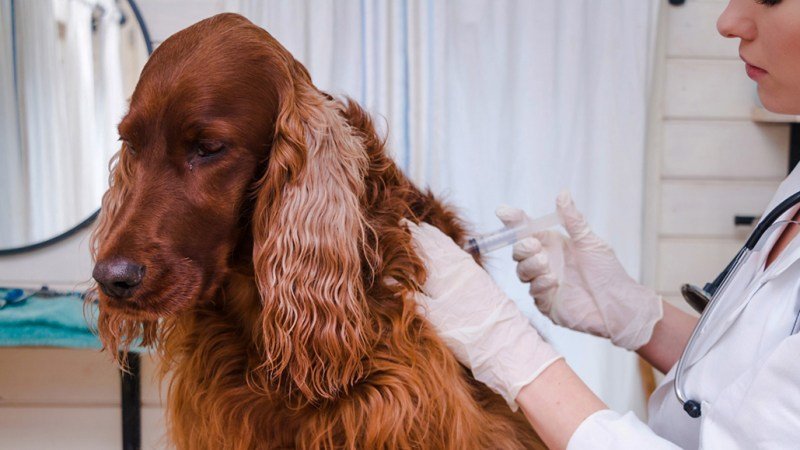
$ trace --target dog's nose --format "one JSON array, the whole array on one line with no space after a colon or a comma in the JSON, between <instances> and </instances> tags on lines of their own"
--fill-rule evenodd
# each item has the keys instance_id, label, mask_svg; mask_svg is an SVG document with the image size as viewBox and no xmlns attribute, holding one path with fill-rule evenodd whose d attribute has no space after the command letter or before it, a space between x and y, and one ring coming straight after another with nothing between
<instances>
[{"instance_id":1,"label":"dog's nose","mask_svg":"<svg viewBox=\"0 0 800 450\"><path fill-rule=\"evenodd\" d=\"M121 256L109 259L100 261L95 266L93 272L93 277L99 284L104 293L109 296L122 299L129 298L140 283L144 277L145 267Z\"/></svg>"}]
</instances>

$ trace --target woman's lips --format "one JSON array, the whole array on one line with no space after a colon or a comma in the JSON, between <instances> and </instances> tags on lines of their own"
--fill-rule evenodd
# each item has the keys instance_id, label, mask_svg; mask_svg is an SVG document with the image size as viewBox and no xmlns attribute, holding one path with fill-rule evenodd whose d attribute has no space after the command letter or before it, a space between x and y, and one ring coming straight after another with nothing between
<instances>
[{"instance_id":1,"label":"woman's lips","mask_svg":"<svg viewBox=\"0 0 800 450\"><path fill-rule=\"evenodd\" d=\"M748 76L755 81L759 81L761 78L767 74L767 71L756 66L746 63L746 71Z\"/></svg>"},{"instance_id":2,"label":"woman's lips","mask_svg":"<svg viewBox=\"0 0 800 450\"><path fill-rule=\"evenodd\" d=\"M748 62L744 57L740 55L741 59L746 63L746 71L748 76L755 81L758 81L769 73L765 70Z\"/></svg>"}]
</instances>

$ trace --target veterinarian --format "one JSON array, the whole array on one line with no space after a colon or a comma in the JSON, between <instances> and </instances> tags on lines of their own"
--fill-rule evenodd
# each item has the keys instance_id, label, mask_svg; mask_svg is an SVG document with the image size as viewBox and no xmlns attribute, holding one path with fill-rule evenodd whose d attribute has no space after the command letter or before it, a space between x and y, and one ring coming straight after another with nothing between
<instances>
[{"instance_id":1,"label":"veterinarian","mask_svg":"<svg viewBox=\"0 0 800 450\"><path fill-rule=\"evenodd\" d=\"M676 387L676 366L698 321L661 300L655 291L634 281L622 267L610 247L593 232L568 195L562 193L556 203L568 236L549 231L520 242L513 248L520 280L530 283L530 291L539 309L558 325L610 339L615 345L631 350L667 374L649 400L649 424L644 424L632 412L621 414L610 410L578 377L553 348L546 343L483 269L438 229L424 224L410 227L430 274L419 305L461 362L472 368L474 375L504 397L514 409L519 406L545 442L552 448L726 448L797 448L800 444L800 334L796 334L800 294L800 239L795 239L800 226L786 222L733 274L722 301L742 306L704 328L703 340ZM758 82L759 97L766 108L777 113L800 114L800 0L732 0L716 24L722 36L741 39L740 52L749 76ZM767 210L800 191L800 169L796 169L781 185ZM519 211L504 208L497 213L507 225L523 219ZM800 220L797 206L780 216L785 220ZM696 402L679 402L676 392L683 391Z\"/></svg>"}]
</instances>

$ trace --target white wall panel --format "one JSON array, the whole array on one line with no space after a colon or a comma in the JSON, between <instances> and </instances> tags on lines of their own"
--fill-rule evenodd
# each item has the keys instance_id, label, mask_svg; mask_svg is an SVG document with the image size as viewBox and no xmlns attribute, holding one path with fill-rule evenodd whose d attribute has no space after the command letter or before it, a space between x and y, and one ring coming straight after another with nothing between
<instances>
[{"instance_id":1,"label":"white wall panel","mask_svg":"<svg viewBox=\"0 0 800 450\"><path fill-rule=\"evenodd\" d=\"M10 404L57 404L118 405L120 400L120 388L118 372L106 355L94 350L81 350L50 348L0 348L0 406Z\"/></svg>"},{"instance_id":2,"label":"white wall panel","mask_svg":"<svg viewBox=\"0 0 800 450\"><path fill-rule=\"evenodd\" d=\"M693 236L745 238L750 229L734 226L734 215L760 216L777 188L779 181L755 182L741 181L666 181L662 183L661 200L661 226L660 235L665 236Z\"/></svg>"},{"instance_id":3,"label":"white wall panel","mask_svg":"<svg viewBox=\"0 0 800 450\"><path fill-rule=\"evenodd\" d=\"M51 348L32 348L28 347L12 348L0 347L0 406L11 404L46 404L103 405L112 406L120 404L120 383L118 370L107 354L94 350ZM156 364L150 356L144 355L141 358L141 389L142 401L144 405L161 407L162 403L161 392L166 393L167 380L162 387L155 376Z\"/></svg>"},{"instance_id":4,"label":"white wall panel","mask_svg":"<svg viewBox=\"0 0 800 450\"><path fill-rule=\"evenodd\" d=\"M750 121L695 121L676 120L664 122L663 137L662 170L661 175L665 178L677 178L690 177L707 179L711 178L724 179L737 178L782 179L786 174L788 161L789 129L788 125L775 125L757 124Z\"/></svg>"},{"instance_id":5,"label":"white wall panel","mask_svg":"<svg viewBox=\"0 0 800 450\"><path fill-rule=\"evenodd\" d=\"M706 58L729 58L738 59L738 40L725 38L718 33L716 26L717 19L725 8L726 2L708 2L690 1L681 6L668 8L667 51L668 56L673 57Z\"/></svg>"},{"instance_id":6,"label":"white wall panel","mask_svg":"<svg viewBox=\"0 0 800 450\"><path fill-rule=\"evenodd\" d=\"M717 275L737 251L750 229L733 226L733 215L761 215L779 182L787 174L789 134L788 126L756 124L751 121L751 112L756 102L756 85L745 75L743 63L738 59L738 41L724 39L716 32L716 20L727 4L726 0L688 0L683 6L667 7L666 51L662 58L664 69L662 116L653 127L655 137L652 153L659 178L651 195L658 212L657 231L651 236L657 249L654 265L656 287L672 301L680 303L678 291L681 283L690 282L701 285Z\"/></svg>"},{"instance_id":7,"label":"white wall panel","mask_svg":"<svg viewBox=\"0 0 800 450\"><path fill-rule=\"evenodd\" d=\"M121 444L120 417L120 392L119 373L106 355L97 351L50 348L0 348L0 449L42 449L49 448L70 449L99 448L119 448ZM142 442L145 449L166 448L164 439L165 425L158 387L153 378L155 364L149 356L142 356ZM51 439L63 439L60 445L50 446ZM69 414L70 418L61 421L59 414ZM9 415L15 415L13 420L4 420ZM85 421L77 424L75 417ZM95 426L104 428L98 431Z\"/></svg>"},{"instance_id":8,"label":"white wall panel","mask_svg":"<svg viewBox=\"0 0 800 450\"><path fill-rule=\"evenodd\" d=\"M163 401L166 397L169 380L165 379L161 384L157 376L157 365L152 356L143 355L141 359L141 388L142 404L150 406L159 406L163 405Z\"/></svg>"},{"instance_id":9,"label":"white wall panel","mask_svg":"<svg viewBox=\"0 0 800 450\"><path fill-rule=\"evenodd\" d=\"M0 449L27 450L99 450L118 449L122 447L121 424L121 410L117 407L96 407L0 407ZM163 409L155 407L143 407L142 412L142 449L146 450L165 449L169 448L165 435L165 425Z\"/></svg>"},{"instance_id":10,"label":"white wall panel","mask_svg":"<svg viewBox=\"0 0 800 450\"><path fill-rule=\"evenodd\" d=\"M743 240L733 239L676 239L662 238L659 243L658 262L658 273L657 290L663 293L668 293L673 296L679 295L680 286L685 283L691 283L701 286L715 278L726 266L743 244Z\"/></svg>"},{"instance_id":11,"label":"white wall panel","mask_svg":"<svg viewBox=\"0 0 800 450\"><path fill-rule=\"evenodd\" d=\"M0 449L19 450L100 450L117 449L122 447L121 428L121 411L119 407L79 407L0 407Z\"/></svg>"},{"instance_id":12,"label":"white wall panel","mask_svg":"<svg viewBox=\"0 0 800 450\"><path fill-rule=\"evenodd\" d=\"M756 100L756 87L754 82L746 76L744 62L731 60L675 59L669 59L666 64L666 80L665 84L664 113L667 118L720 119L738 119L749 120Z\"/></svg>"},{"instance_id":13,"label":"white wall panel","mask_svg":"<svg viewBox=\"0 0 800 450\"><path fill-rule=\"evenodd\" d=\"M164 409L157 407L144 407L142 410L142 416L141 420L142 426L142 445L143 449L165 449L169 448L165 434L166 430L164 415Z\"/></svg>"}]
</instances>

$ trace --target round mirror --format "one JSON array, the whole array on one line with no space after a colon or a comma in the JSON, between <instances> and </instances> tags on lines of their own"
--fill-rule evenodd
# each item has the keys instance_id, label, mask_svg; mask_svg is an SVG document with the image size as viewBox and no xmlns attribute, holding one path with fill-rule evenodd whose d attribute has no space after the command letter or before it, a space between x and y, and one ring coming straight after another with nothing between
<instances>
[{"instance_id":1,"label":"round mirror","mask_svg":"<svg viewBox=\"0 0 800 450\"><path fill-rule=\"evenodd\" d=\"M92 222L98 211L102 196L108 186L109 160L119 147L117 125L127 110L130 96L153 46L134 0L0 0L0 254L17 253L47 245L66 237Z\"/></svg>"}]
</instances>

